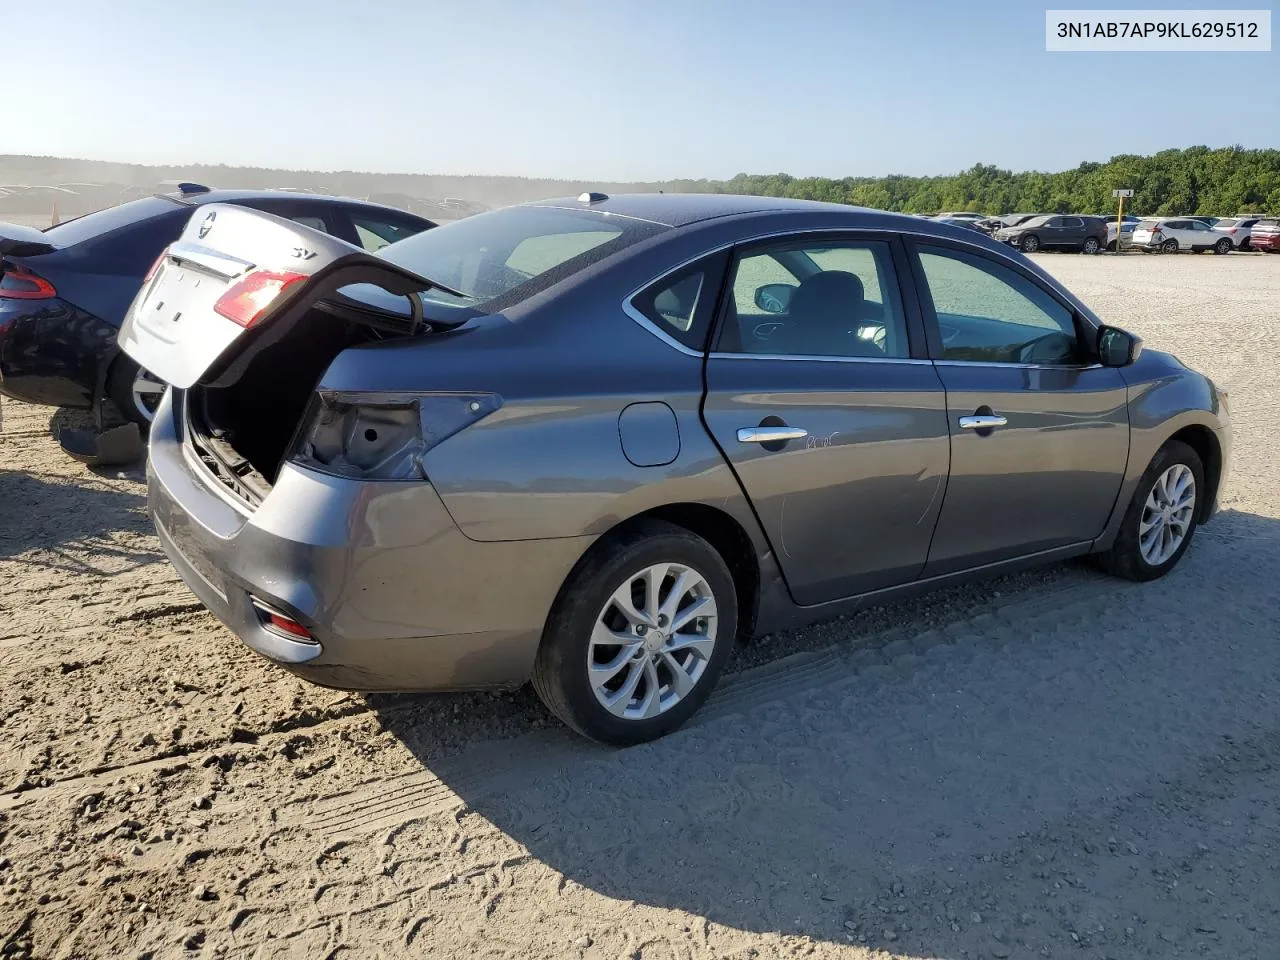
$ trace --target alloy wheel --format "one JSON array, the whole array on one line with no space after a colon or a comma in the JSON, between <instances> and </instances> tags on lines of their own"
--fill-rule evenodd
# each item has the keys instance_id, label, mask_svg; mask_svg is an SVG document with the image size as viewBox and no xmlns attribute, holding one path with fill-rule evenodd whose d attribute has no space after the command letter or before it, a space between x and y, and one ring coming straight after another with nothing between
<instances>
[{"instance_id":1,"label":"alloy wheel","mask_svg":"<svg viewBox=\"0 0 1280 960\"><path fill-rule=\"evenodd\" d=\"M1196 501L1195 477L1191 469L1183 463L1175 463L1162 473L1153 486L1144 504L1139 523L1139 548L1144 561L1153 567L1160 566L1174 556L1190 532Z\"/></svg>"},{"instance_id":2,"label":"alloy wheel","mask_svg":"<svg viewBox=\"0 0 1280 960\"><path fill-rule=\"evenodd\" d=\"M1175 239L1170 239L1162 243L1161 250L1166 253L1177 253L1179 248L1178 241Z\"/></svg>"},{"instance_id":3,"label":"alloy wheel","mask_svg":"<svg viewBox=\"0 0 1280 960\"><path fill-rule=\"evenodd\" d=\"M587 661L589 683L597 701L615 716L629 720L645 720L665 713L690 694L705 672L717 640L718 616L715 596L706 578L692 567L675 562L650 565L627 579L614 591L597 617L588 646Z\"/></svg>"},{"instance_id":4,"label":"alloy wheel","mask_svg":"<svg viewBox=\"0 0 1280 960\"><path fill-rule=\"evenodd\" d=\"M143 368L139 368L134 378L131 391L134 408L138 415L148 422L152 421L167 385Z\"/></svg>"}]
</instances>

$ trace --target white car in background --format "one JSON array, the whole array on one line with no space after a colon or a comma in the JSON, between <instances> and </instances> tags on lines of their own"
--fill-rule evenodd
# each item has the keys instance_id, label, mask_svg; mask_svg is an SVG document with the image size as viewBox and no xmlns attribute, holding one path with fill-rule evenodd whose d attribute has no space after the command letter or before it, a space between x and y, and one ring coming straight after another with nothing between
<instances>
[{"instance_id":1,"label":"white car in background","mask_svg":"<svg viewBox=\"0 0 1280 960\"><path fill-rule=\"evenodd\" d=\"M1229 234L1217 230L1196 219L1172 217L1141 221L1133 231L1132 247L1150 252L1176 253L1186 249L1196 253L1212 249L1216 254L1226 254L1234 250L1235 242Z\"/></svg>"},{"instance_id":2,"label":"white car in background","mask_svg":"<svg viewBox=\"0 0 1280 960\"><path fill-rule=\"evenodd\" d=\"M1218 221L1214 226L1214 230L1226 233L1232 238L1235 248L1239 250L1248 250L1252 249L1250 241L1252 229L1263 217L1259 216L1248 216L1236 218L1225 218Z\"/></svg>"}]
</instances>

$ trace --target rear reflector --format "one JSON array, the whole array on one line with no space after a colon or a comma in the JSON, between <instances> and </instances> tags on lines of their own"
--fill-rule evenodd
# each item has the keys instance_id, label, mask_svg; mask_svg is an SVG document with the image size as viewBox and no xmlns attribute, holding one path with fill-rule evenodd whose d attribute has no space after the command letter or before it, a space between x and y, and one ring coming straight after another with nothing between
<instances>
[{"instance_id":1,"label":"rear reflector","mask_svg":"<svg viewBox=\"0 0 1280 960\"><path fill-rule=\"evenodd\" d=\"M296 284L307 279L305 274L260 270L250 273L229 288L214 304L214 311L245 328L251 327L271 305L275 300Z\"/></svg>"},{"instance_id":2,"label":"rear reflector","mask_svg":"<svg viewBox=\"0 0 1280 960\"><path fill-rule=\"evenodd\" d=\"M56 291L52 284L27 268L17 264L10 264L0 276L0 299L48 299L56 297Z\"/></svg>"},{"instance_id":3,"label":"rear reflector","mask_svg":"<svg viewBox=\"0 0 1280 960\"><path fill-rule=\"evenodd\" d=\"M291 618L269 607L264 603L252 597L251 602L261 624L267 629L301 640L315 643L314 639L305 627Z\"/></svg>"}]
</instances>

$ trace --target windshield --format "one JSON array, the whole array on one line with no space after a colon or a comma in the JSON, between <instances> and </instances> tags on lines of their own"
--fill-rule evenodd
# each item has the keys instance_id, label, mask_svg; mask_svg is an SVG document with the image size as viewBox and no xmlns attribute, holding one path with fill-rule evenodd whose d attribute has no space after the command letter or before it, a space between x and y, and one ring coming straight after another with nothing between
<instances>
[{"instance_id":1,"label":"windshield","mask_svg":"<svg viewBox=\"0 0 1280 960\"><path fill-rule=\"evenodd\" d=\"M617 251L669 228L653 223L592 212L533 206L511 207L455 221L392 244L379 251L376 255L464 294L462 300L438 290L430 290L423 298L444 304L497 311L518 302Z\"/></svg>"},{"instance_id":2,"label":"windshield","mask_svg":"<svg viewBox=\"0 0 1280 960\"><path fill-rule=\"evenodd\" d=\"M69 220L44 231L51 241L64 248L118 229L135 224L159 214L171 212L185 208L190 211L190 206L176 200L158 196L151 196L115 206Z\"/></svg>"},{"instance_id":3,"label":"windshield","mask_svg":"<svg viewBox=\"0 0 1280 960\"><path fill-rule=\"evenodd\" d=\"M1041 226L1048 222L1051 218L1048 216L1034 216L1021 222L1018 226L1026 226L1028 227Z\"/></svg>"}]
</instances>

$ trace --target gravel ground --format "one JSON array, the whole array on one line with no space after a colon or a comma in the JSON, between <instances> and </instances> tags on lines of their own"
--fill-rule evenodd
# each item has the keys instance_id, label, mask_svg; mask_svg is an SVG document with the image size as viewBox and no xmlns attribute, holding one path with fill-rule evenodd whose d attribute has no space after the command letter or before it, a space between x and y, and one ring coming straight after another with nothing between
<instances>
[{"instance_id":1,"label":"gravel ground","mask_svg":"<svg viewBox=\"0 0 1280 960\"><path fill-rule=\"evenodd\" d=\"M574 739L549 721L529 692L428 698L349 695L306 686L249 654L196 603L163 560L146 518L140 472L89 471L64 457L48 437L49 411L5 402L0 459L0 957L587 957L1217 958L1274 956L1280 933L1280 693L1280 461L1279 453L1280 256L1044 257L1040 260L1103 313L1207 372L1231 391L1237 446L1222 516L1203 530L1176 573L1155 584L1134 587L1074 563L958 589L755 643L692 725L659 743L615 752Z\"/></svg>"}]
</instances>

